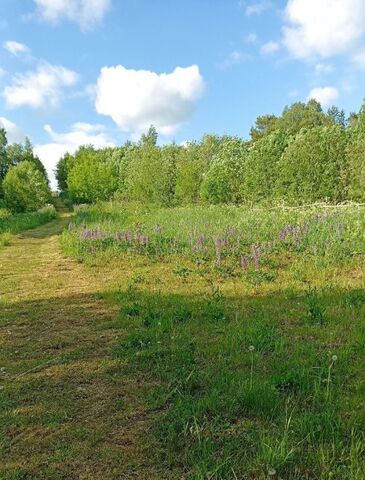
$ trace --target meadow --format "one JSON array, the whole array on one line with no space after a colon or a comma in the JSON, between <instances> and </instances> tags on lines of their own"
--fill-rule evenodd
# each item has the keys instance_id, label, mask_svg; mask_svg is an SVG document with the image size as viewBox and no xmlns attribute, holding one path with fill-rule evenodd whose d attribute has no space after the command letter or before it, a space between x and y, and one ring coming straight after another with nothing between
<instances>
[{"instance_id":1,"label":"meadow","mask_svg":"<svg viewBox=\"0 0 365 480\"><path fill-rule=\"evenodd\" d=\"M133 203L106 202L91 206L79 206L61 238L62 250L91 270L110 272L103 297L119 306L119 317L103 327L121 332L111 354L117 363L109 374L141 377L147 386L142 400L154 416L151 429L146 430L146 442L159 447L149 449L150 459L162 468L165 478L220 479L325 479L362 480L365 476L365 417L363 408L365 335L365 293L364 289L365 211L362 205L346 204L333 207L323 204L294 208L280 207L264 208L225 206L204 206L164 208Z\"/></svg>"}]
</instances>

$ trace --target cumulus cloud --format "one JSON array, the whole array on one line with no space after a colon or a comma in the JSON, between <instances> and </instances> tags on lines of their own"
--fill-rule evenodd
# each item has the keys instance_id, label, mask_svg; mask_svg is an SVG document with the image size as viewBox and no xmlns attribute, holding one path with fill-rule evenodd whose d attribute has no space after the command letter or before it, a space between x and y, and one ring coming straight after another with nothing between
<instances>
[{"instance_id":1,"label":"cumulus cloud","mask_svg":"<svg viewBox=\"0 0 365 480\"><path fill-rule=\"evenodd\" d=\"M4 117L0 117L0 128L4 128L6 131L8 142L9 144L14 143L22 143L25 139L25 133L11 121Z\"/></svg>"},{"instance_id":2,"label":"cumulus cloud","mask_svg":"<svg viewBox=\"0 0 365 480\"><path fill-rule=\"evenodd\" d=\"M65 20L78 23L82 30L90 30L100 23L111 6L111 0L34 0L36 7L36 15L43 20L54 25L58 24L62 21Z\"/></svg>"},{"instance_id":3,"label":"cumulus cloud","mask_svg":"<svg viewBox=\"0 0 365 480\"><path fill-rule=\"evenodd\" d=\"M15 41L14 41L8 40L10 41L6 41L3 45L6 50L13 55L17 56L30 53L30 51L29 47L22 43Z\"/></svg>"},{"instance_id":4,"label":"cumulus cloud","mask_svg":"<svg viewBox=\"0 0 365 480\"><path fill-rule=\"evenodd\" d=\"M35 108L40 108L46 105L50 105L54 106L58 105L61 97L63 88L73 86L78 80L78 74L62 66L52 65L45 62L40 64L36 70L14 75L12 78L10 85L6 86L2 93L8 107L13 108L24 106L29 106Z\"/></svg>"},{"instance_id":5,"label":"cumulus cloud","mask_svg":"<svg viewBox=\"0 0 365 480\"><path fill-rule=\"evenodd\" d=\"M339 91L335 87L327 86L325 87L319 87L313 88L310 92L308 96L308 100L313 99L317 100L324 107L328 107L334 104L338 100L339 96Z\"/></svg>"},{"instance_id":6,"label":"cumulus cloud","mask_svg":"<svg viewBox=\"0 0 365 480\"><path fill-rule=\"evenodd\" d=\"M262 45L260 50L263 55L268 55L277 52L280 48L280 47L279 43L272 41L270 41Z\"/></svg>"},{"instance_id":7,"label":"cumulus cloud","mask_svg":"<svg viewBox=\"0 0 365 480\"><path fill-rule=\"evenodd\" d=\"M82 145L92 145L96 148L112 147L115 146L115 141L108 135L104 126L80 122L72 125L70 131L65 133L58 133L54 131L50 125L45 125L44 129L50 135L50 142L45 144L40 144L35 146L34 150L45 166L53 189L57 189L57 184L54 171L59 160L66 152L73 154Z\"/></svg>"},{"instance_id":8,"label":"cumulus cloud","mask_svg":"<svg viewBox=\"0 0 365 480\"><path fill-rule=\"evenodd\" d=\"M122 131L137 133L145 131L152 123L162 135L172 135L179 125L189 120L194 112L196 102L201 95L204 88L204 82L198 66L194 65L186 68L177 67L172 73L167 73L158 74L152 71L128 69L121 65L113 67L103 67L97 82L95 107L99 114L110 116Z\"/></svg>"},{"instance_id":9,"label":"cumulus cloud","mask_svg":"<svg viewBox=\"0 0 365 480\"><path fill-rule=\"evenodd\" d=\"M320 57L325 58L350 52L358 44L365 32L365 0L289 0L285 9L286 25L283 30L285 44L294 57L301 58Z\"/></svg>"}]
</instances>

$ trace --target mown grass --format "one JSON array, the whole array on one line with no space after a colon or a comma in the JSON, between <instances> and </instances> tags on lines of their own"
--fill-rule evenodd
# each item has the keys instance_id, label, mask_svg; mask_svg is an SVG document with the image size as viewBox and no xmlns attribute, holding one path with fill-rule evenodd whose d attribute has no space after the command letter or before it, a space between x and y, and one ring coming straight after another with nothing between
<instances>
[{"instance_id":1,"label":"mown grass","mask_svg":"<svg viewBox=\"0 0 365 480\"><path fill-rule=\"evenodd\" d=\"M10 245L11 235L19 233L26 230L32 229L49 222L57 217L56 209L52 206L48 206L38 211L19 214L11 214L8 210L0 209L0 248Z\"/></svg>"},{"instance_id":2,"label":"mown grass","mask_svg":"<svg viewBox=\"0 0 365 480\"><path fill-rule=\"evenodd\" d=\"M324 206L302 209L257 209L219 207L161 210L150 207L106 204L88 209L81 209L62 239L64 251L95 269L113 272L104 296L120 305L119 319L103 327L122 330L114 355L121 363L121 372L142 376L153 386L145 399L146 406L157 413L151 439L159 441L160 449L149 452L168 478L171 471L181 471L181 478L204 479L330 479L359 480L365 478L365 416L362 409L365 385L363 377L365 345L364 237L365 229L365 209L355 206L330 209Z\"/></svg>"}]
</instances>

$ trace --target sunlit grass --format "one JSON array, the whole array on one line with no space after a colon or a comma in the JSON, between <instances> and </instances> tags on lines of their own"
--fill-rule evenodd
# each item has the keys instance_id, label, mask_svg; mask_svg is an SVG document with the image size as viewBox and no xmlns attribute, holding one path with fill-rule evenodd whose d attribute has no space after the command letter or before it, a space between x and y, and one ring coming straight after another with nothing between
<instances>
[{"instance_id":1,"label":"sunlit grass","mask_svg":"<svg viewBox=\"0 0 365 480\"><path fill-rule=\"evenodd\" d=\"M231 207L160 209L135 205L106 204L80 211L62 238L64 250L98 271L113 271L109 280L115 289L104 295L120 306L120 317L110 326L123 332L113 353L130 374L141 375L154 385L146 397L145 404L157 414L152 436L160 442L161 451L154 460L168 472L181 469L182 478L203 479L313 479L362 479L365 475L365 418L361 408L364 385L362 378L365 339L364 244L365 220L364 209L357 206L329 209L323 205L307 209L254 209ZM228 232L233 238L219 260L214 239ZM202 245L207 251L198 255L189 241L192 233L197 240L204 234ZM268 244L269 248L261 250L257 263L253 248ZM131 235L132 241L122 242L117 232Z\"/></svg>"}]
</instances>

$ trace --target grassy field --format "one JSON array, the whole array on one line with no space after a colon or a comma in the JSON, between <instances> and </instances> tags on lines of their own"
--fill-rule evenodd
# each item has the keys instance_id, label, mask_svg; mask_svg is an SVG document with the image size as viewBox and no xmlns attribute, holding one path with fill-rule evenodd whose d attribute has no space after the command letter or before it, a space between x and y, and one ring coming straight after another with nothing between
<instances>
[{"instance_id":1,"label":"grassy field","mask_svg":"<svg viewBox=\"0 0 365 480\"><path fill-rule=\"evenodd\" d=\"M1 293L0 325L3 341L0 357L2 394L1 479L114 479L118 478L159 479L323 479L362 480L365 476L365 416L364 411L365 319L365 209L360 206L256 209L225 207L162 209L132 205L105 204L90 208L78 207L74 219L61 219L18 240L0 253ZM69 223L61 238L62 254L56 234Z\"/></svg>"},{"instance_id":2,"label":"grassy field","mask_svg":"<svg viewBox=\"0 0 365 480\"><path fill-rule=\"evenodd\" d=\"M0 208L0 248L9 245L11 240L11 236L20 232L37 227L50 221L56 217L56 210L51 206L42 209L37 212L18 214L12 214L8 211Z\"/></svg>"}]
</instances>

